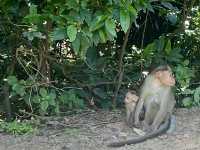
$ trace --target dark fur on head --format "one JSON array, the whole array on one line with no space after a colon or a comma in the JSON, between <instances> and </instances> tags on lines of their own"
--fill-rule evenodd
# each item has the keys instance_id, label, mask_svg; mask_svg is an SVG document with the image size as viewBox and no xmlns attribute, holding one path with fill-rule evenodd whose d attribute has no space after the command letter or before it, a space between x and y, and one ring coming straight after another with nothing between
<instances>
[{"instance_id":1,"label":"dark fur on head","mask_svg":"<svg viewBox=\"0 0 200 150\"><path fill-rule=\"evenodd\" d=\"M134 90L128 90L128 92L130 92L132 94L137 95L136 91Z\"/></svg>"},{"instance_id":2,"label":"dark fur on head","mask_svg":"<svg viewBox=\"0 0 200 150\"><path fill-rule=\"evenodd\" d=\"M169 65L161 65L153 69L150 73L153 74L159 71L169 71L167 70L171 71L171 67L170 69Z\"/></svg>"}]
</instances>

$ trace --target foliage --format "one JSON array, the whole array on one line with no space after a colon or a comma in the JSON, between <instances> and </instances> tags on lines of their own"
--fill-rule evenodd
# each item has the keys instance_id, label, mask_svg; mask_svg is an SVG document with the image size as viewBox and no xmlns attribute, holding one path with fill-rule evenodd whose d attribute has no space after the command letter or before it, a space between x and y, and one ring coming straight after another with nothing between
<instances>
[{"instance_id":1,"label":"foliage","mask_svg":"<svg viewBox=\"0 0 200 150\"><path fill-rule=\"evenodd\" d=\"M186 60L182 63L181 63L178 65L177 66L175 70L176 75L176 79L178 83L179 83L182 88L183 89L184 89L188 88L191 80L194 76L194 70L192 70L192 69L188 67L189 63L189 62L190 61Z\"/></svg>"},{"instance_id":2,"label":"foliage","mask_svg":"<svg viewBox=\"0 0 200 150\"><path fill-rule=\"evenodd\" d=\"M168 38L162 36L158 39L154 40L154 42L147 45L142 54L145 61L144 63L148 65L146 66L149 66L149 64L161 64L165 63L172 64L179 63L181 62L183 57L180 52L181 52L180 48L174 47L173 49L171 42L172 41Z\"/></svg>"},{"instance_id":3,"label":"foliage","mask_svg":"<svg viewBox=\"0 0 200 150\"><path fill-rule=\"evenodd\" d=\"M28 81L20 80L20 81L14 76L10 76L6 79L8 83L12 88L12 92L11 96L13 97L16 96L20 96L28 106L32 109L33 109L32 103L39 107L38 111L42 114L45 114L49 112L55 113L59 113L60 111L60 106L64 107L65 109L84 108L84 101L77 96L75 91L73 90L66 91L62 92L57 92L53 89L46 88L41 86L35 88L33 87L37 85L32 82L27 80ZM32 89L31 93L29 93L29 88L33 88ZM35 108L35 112L37 109L38 108Z\"/></svg>"},{"instance_id":4,"label":"foliage","mask_svg":"<svg viewBox=\"0 0 200 150\"><path fill-rule=\"evenodd\" d=\"M183 107L187 107L189 108L193 106L200 106L200 87L197 87L197 88L193 90L189 89L184 89L186 90L182 91L182 94L186 96L185 97L182 101L182 105Z\"/></svg>"},{"instance_id":5,"label":"foliage","mask_svg":"<svg viewBox=\"0 0 200 150\"><path fill-rule=\"evenodd\" d=\"M29 134L35 132L36 130L31 124L24 122L20 122L16 120L15 120L11 122L7 122L1 121L0 124L0 130L1 130L8 133L15 135Z\"/></svg>"},{"instance_id":6,"label":"foliage","mask_svg":"<svg viewBox=\"0 0 200 150\"><path fill-rule=\"evenodd\" d=\"M81 99L77 96L75 91L73 90L68 90L70 91L66 91L62 93L63 94L59 96L59 99L64 106L65 104L68 109L80 108L84 108L84 103L83 99Z\"/></svg>"}]
</instances>

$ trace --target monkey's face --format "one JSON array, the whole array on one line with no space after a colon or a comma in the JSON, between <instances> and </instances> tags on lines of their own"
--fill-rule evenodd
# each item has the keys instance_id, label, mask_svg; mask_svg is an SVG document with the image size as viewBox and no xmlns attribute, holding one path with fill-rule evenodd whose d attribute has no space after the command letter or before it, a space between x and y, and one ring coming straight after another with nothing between
<instances>
[{"instance_id":1,"label":"monkey's face","mask_svg":"<svg viewBox=\"0 0 200 150\"><path fill-rule=\"evenodd\" d=\"M126 94L126 96L124 102L127 103L135 102L136 103L139 97L136 95L129 92Z\"/></svg>"},{"instance_id":2,"label":"monkey's face","mask_svg":"<svg viewBox=\"0 0 200 150\"><path fill-rule=\"evenodd\" d=\"M159 78L161 83L166 86L174 86L175 84L175 80L174 76L173 76L171 71L167 70L165 71L160 71L159 75L160 73Z\"/></svg>"}]
</instances>

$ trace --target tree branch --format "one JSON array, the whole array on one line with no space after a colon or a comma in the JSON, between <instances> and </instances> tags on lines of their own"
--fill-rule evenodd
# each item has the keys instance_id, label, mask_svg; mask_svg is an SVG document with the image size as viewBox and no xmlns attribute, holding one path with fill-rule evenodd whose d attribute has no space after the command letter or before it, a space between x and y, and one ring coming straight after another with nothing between
<instances>
[{"instance_id":1,"label":"tree branch","mask_svg":"<svg viewBox=\"0 0 200 150\"><path fill-rule=\"evenodd\" d=\"M119 61L119 66L118 77L118 81L116 86L115 89L113 100L113 105L115 108L116 104L116 99L118 95L118 93L122 83L124 70L123 67L123 59L125 51L125 49L127 45L129 35L131 27L131 25L130 25L125 35L125 36L122 48L121 49Z\"/></svg>"}]
</instances>

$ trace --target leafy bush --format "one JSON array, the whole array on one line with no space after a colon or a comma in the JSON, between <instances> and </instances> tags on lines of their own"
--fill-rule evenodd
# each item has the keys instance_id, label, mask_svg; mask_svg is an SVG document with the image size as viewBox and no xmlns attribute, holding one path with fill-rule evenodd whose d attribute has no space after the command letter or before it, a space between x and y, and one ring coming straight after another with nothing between
<instances>
[{"instance_id":1,"label":"leafy bush","mask_svg":"<svg viewBox=\"0 0 200 150\"><path fill-rule=\"evenodd\" d=\"M85 107L83 99L79 98L74 90L70 90L68 91L64 91L58 98L61 103L62 106L62 104L68 109L83 108Z\"/></svg>"},{"instance_id":2,"label":"leafy bush","mask_svg":"<svg viewBox=\"0 0 200 150\"><path fill-rule=\"evenodd\" d=\"M171 64L176 63L180 63L182 61L183 57L183 55L181 55L181 49L177 47L172 48L171 40L169 38L161 36L160 38L155 40L151 43L149 44L145 47L143 52L142 53L142 57L143 55L145 65L147 66L151 64L157 64L157 65L165 63Z\"/></svg>"},{"instance_id":3,"label":"leafy bush","mask_svg":"<svg viewBox=\"0 0 200 150\"><path fill-rule=\"evenodd\" d=\"M23 122L17 121L19 120L15 120L11 122L7 122L1 121L0 124L0 130L8 133L16 135L29 134L34 132L35 130L36 132L36 128L34 128L31 124Z\"/></svg>"},{"instance_id":4,"label":"leafy bush","mask_svg":"<svg viewBox=\"0 0 200 150\"><path fill-rule=\"evenodd\" d=\"M184 92L183 90L181 94L184 96L183 101L182 99L181 104L184 108L185 107L189 108L193 106L200 106L200 87L197 87L197 88L193 90L191 89L185 89Z\"/></svg>"},{"instance_id":5,"label":"leafy bush","mask_svg":"<svg viewBox=\"0 0 200 150\"><path fill-rule=\"evenodd\" d=\"M60 107L64 107L66 111L68 109L80 108L84 108L84 103L83 99L80 98L74 90L63 91L63 90L57 92L53 89L41 86L38 86L36 82L35 84L33 81L26 80L28 81L23 80L19 80L14 76L9 76L6 80L11 87L12 91L11 93L11 97L17 97L17 99L23 99L26 104L32 109L34 109L34 111L38 111L40 114L59 113L60 111Z\"/></svg>"}]
</instances>

